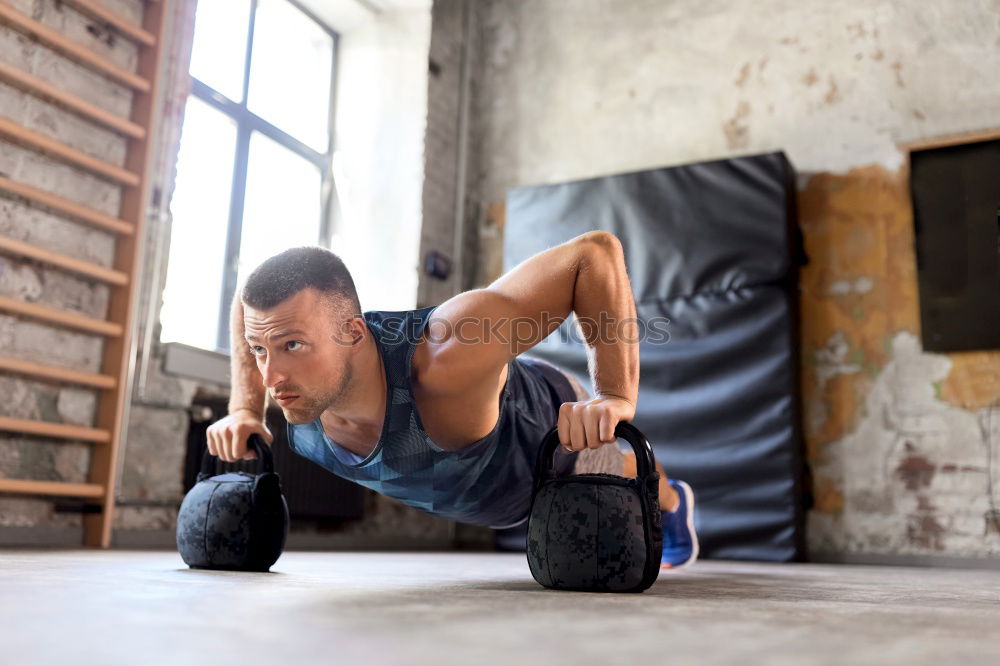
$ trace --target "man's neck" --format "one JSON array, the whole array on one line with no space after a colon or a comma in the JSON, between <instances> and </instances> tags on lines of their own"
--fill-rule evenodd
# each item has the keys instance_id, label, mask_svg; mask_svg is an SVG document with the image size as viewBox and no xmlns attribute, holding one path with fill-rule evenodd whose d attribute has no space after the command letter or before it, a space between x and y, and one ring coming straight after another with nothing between
<instances>
[{"instance_id":1,"label":"man's neck","mask_svg":"<svg viewBox=\"0 0 1000 666\"><path fill-rule=\"evenodd\" d=\"M350 389L345 395L346 401L341 404L333 405L321 414L320 419L326 433L345 448L360 455L365 455L374 449L380 437L384 424L387 396L386 376L382 359L376 344L369 336L361 343L366 347L358 354Z\"/></svg>"}]
</instances>

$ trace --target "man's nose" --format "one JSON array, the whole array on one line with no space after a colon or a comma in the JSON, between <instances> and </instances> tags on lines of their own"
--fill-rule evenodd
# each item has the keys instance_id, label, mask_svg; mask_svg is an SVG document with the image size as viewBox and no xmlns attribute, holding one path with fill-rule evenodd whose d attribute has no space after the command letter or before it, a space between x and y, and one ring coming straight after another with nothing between
<instances>
[{"instance_id":1,"label":"man's nose","mask_svg":"<svg viewBox=\"0 0 1000 666\"><path fill-rule=\"evenodd\" d=\"M262 370L262 374L264 385L268 388L272 388L286 379L286 375L285 374L276 363L269 359L263 363Z\"/></svg>"}]
</instances>

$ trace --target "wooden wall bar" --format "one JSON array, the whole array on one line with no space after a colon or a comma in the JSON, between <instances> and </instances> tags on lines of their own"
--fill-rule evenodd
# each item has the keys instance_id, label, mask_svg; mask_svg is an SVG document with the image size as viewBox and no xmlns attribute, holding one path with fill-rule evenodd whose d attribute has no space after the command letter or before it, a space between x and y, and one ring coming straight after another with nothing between
<instances>
[{"instance_id":1,"label":"wooden wall bar","mask_svg":"<svg viewBox=\"0 0 1000 666\"><path fill-rule=\"evenodd\" d=\"M33 74L0 62L0 80L32 95L116 131L129 140L124 167L116 165L74 149L42 133L0 116L0 135L12 142L104 177L123 188L119 216L112 216L89 208L56 193L0 175L0 191L74 221L116 234L113 267L100 266L9 237L0 236L1 253L30 259L111 285L108 319L101 320L0 295L0 311L105 337L100 373L95 373L0 356L0 372L87 387L98 391L96 427L0 417L0 431L68 441L90 442L93 446L86 484L0 478L0 493L88 498L100 504L101 512L84 515L84 544L106 548L111 544L119 453L124 432L123 414L128 397L132 324L135 312L142 235L150 186L150 138L154 135L155 103L169 1L146 2L142 25L133 25L102 5L98 0L65 0L76 9L116 30L140 48L136 73L127 71L0 0L0 24L36 38L40 44L134 90L131 117L120 117L64 91Z\"/></svg>"}]
</instances>

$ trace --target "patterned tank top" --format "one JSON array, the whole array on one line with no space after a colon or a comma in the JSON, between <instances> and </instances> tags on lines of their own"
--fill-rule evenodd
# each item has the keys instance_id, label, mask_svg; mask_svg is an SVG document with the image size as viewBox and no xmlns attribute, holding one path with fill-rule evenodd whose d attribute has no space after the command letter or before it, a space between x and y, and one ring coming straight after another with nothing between
<instances>
[{"instance_id":1,"label":"patterned tank top","mask_svg":"<svg viewBox=\"0 0 1000 666\"><path fill-rule=\"evenodd\" d=\"M563 374L519 356L508 363L508 376L500 398L499 419L490 433L457 451L447 451L438 446L425 431L411 391L411 365L413 353L436 306L408 311L370 311L362 313L383 360L387 385L386 408L381 435L372 453L357 463L325 433L319 419L308 424L286 426L290 448L333 473L426 512L457 521L496 528L510 527L526 521L530 504L535 458L543 437L556 423L560 403L577 400L571 385ZM570 474L577 455L556 450L554 467L558 474Z\"/></svg>"}]
</instances>

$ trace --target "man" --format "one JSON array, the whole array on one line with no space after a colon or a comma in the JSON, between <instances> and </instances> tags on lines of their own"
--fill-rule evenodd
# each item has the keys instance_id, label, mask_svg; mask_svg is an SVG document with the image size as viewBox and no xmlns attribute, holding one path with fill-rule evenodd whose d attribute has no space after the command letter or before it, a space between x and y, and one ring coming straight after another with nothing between
<instances>
[{"instance_id":1,"label":"man","mask_svg":"<svg viewBox=\"0 0 1000 666\"><path fill-rule=\"evenodd\" d=\"M635 455L618 448L613 432L619 421L631 421L635 414L639 375L639 352L635 306L619 240L608 232L590 232L533 256L485 288L466 291L437 306L401 312L362 311L351 275L336 254L319 247L292 248L265 261L248 278L232 309L232 391L228 415L208 429L208 450L227 462L254 456L245 443L252 432L274 441L263 421L267 391L284 411L290 447L330 471L420 509L450 519L497 528L510 527L527 521L536 453L545 433L557 424L560 444L552 463L558 474L597 472L634 476ZM694 497L687 483L670 480L657 462L664 534L663 567L680 567L695 561L699 549L693 525ZM521 355L554 331L573 312L587 345L595 396L552 364Z\"/></svg>"}]
</instances>

